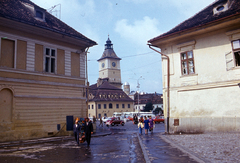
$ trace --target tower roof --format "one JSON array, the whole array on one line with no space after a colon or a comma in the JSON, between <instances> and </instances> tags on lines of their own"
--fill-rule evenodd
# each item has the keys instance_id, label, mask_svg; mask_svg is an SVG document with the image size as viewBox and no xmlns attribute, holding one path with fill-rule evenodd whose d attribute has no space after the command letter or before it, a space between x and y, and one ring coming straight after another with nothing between
<instances>
[{"instance_id":1,"label":"tower roof","mask_svg":"<svg viewBox=\"0 0 240 163\"><path fill-rule=\"evenodd\" d=\"M98 61L102 60L106 58L111 58L119 60L121 60L121 58L119 58L116 54L113 49L113 43L112 45L110 38L109 40L109 36L108 35L108 40L107 40L105 45L105 49L101 57Z\"/></svg>"}]
</instances>

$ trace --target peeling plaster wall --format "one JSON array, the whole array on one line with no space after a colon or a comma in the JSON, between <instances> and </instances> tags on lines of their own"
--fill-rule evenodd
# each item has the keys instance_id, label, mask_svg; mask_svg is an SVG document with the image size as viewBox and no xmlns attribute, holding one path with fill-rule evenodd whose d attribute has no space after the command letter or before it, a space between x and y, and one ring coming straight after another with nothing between
<instances>
[{"instance_id":1,"label":"peeling plaster wall","mask_svg":"<svg viewBox=\"0 0 240 163\"><path fill-rule=\"evenodd\" d=\"M161 48L163 53L169 55L170 59L170 132L196 132L194 133L202 132L226 132L230 131L235 132L240 132L240 112L239 110L240 102L238 98L240 94L240 89L237 84L240 83L240 67L235 67L229 70L226 65L226 59L225 54L233 51L232 50L231 41L235 39L240 39L240 29L239 25L233 29L230 27L199 35L193 35L190 37L170 43ZM186 50L193 50L194 58L195 74L183 76L181 72L181 62L180 53ZM164 110L167 114L166 85L167 83L166 60L163 60L163 84ZM179 126L174 126L174 119L179 119ZM194 40L190 46L185 46L189 40ZM237 31L235 32L228 32L230 31Z\"/></svg>"}]
</instances>

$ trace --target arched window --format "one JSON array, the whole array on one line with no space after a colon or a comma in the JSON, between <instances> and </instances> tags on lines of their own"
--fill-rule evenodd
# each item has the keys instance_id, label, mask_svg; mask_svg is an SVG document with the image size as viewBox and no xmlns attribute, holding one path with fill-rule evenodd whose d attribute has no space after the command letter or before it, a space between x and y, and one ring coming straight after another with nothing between
<instances>
[{"instance_id":1,"label":"arched window","mask_svg":"<svg viewBox=\"0 0 240 163\"><path fill-rule=\"evenodd\" d=\"M110 103L109 106L110 110L112 107L112 103Z\"/></svg>"}]
</instances>

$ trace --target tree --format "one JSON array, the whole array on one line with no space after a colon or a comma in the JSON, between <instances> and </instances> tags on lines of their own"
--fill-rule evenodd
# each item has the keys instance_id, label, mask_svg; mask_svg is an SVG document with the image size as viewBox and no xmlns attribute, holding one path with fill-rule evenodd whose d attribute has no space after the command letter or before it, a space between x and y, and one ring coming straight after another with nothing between
<instances>
[{"instance_id":1,"label":"tree","mask_svg":"<svg viewBox=\"0 0 240 163\"><path fill-rule=\"evenodd\" d=\"M162 108L156 107L158 108L154 109L153 113L156 115L157 114L163 114L163 112Z\"/></svg>"},{"instance_id":2,"label":"tree","mask_svg":"<svg viewBox=\"0 0 240 163\"><path fill-rule=\"evenodd\" d=\"M145 106L143 111L145 112L149 112L153 110L153 104L150 102L148 102Z\"/></svg>"}]
</instances>

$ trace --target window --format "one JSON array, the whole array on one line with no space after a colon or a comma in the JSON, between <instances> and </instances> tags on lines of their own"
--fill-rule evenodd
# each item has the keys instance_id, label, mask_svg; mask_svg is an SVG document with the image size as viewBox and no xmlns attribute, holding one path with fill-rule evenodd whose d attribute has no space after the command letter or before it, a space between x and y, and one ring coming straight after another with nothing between
<instances>
[{"instance_id":1,"label":"window","mask_svg":"<svg viewBox=\"0 0 240 163\"><path fill-rule=\"evenodd\" d=\"M4 38L1 38L1 45L0 62L0 67L5 67L14 68L14 61L15 45L15 41Z\"/></svg>"},{"instance_id":2,"label":"window","mask_svg":"<svg viewBox=\"0 0 240 163\"><path fill-rule=\"evenodd\" d=\"M122 108L125 108L125 104L122 104Z\"/></svg>"},{"instance_id":3,"label":"window","mask_svg":"<svg viewBox=\"0 0 240 163\"><path fill-rule=\"evenodd\" d=\"M235 62L235 66L240 66L240 40L236 40L232 42L232 46L234 55Z\"/></svg>"},{"instance_id":4,"label":"window","mask_svg":"<svg viewBox=\"0 0 240 163\"><path fill-rule=\"evenodd\" d=\"M195 73L194 62L193 51L186 51L188 52L181 53L181 59L182 75L186 75L193 74Z\"/></svg>"},{"instance_id":5,"label":"window","mask_svg":"<svg viewBox=\"0 0 240 163\"><path fill-rule=\"evenodd\" d=\"M104 116L107 117L107 115L108 114L104 113Z\"/></svg>"},{"instance_id":6,"label":"window","mask_svg":"<svg viewBox=\"0 0 240 163\"><path fill-rule=\"evenodd\" d=\"M90 109L90 105L88 105L88 109Z\"/></svg>"},{"instance_id":7,"label":"window","mask_svg":"<svg viewBox=\"0 0 240 163\"><path fill-rule=\"evenodd\" d=\"M36 17L42 19L43 19L43 12L37 10L36 13Z\"/></svg>"},{"instance_id":8,"label":"window","mask_svg":"<svg viewBox=\"0 0 240 163\"><path fill-rule=\"evenodd\" d=\"M92 105L92 109L94 109L94 105Z\"/></svg>"},{"instance_id":9,"label":"window","mask_svg":"<svg viewBox=\"0 0 240 163\"><path fill-rule=\"evenodd\" d=\"M104 109L108 108L107 107L106 103L105 105L104 103Z\"/></svg>"},{"instance_id":10,"label":"window","mask_svg":"<svg viewBox=\"0 0 240 163\"><path fill-rule=\"evenodd\" d=\"M128 108L130 108L130 104L128 104Z\"/></svg>"},{"instance_id":11,"label":"window","mask_svg":"<svg viewBox=\"0 0 240 163\"><path fill-rule=\"evenodd\" d=\"M99 113L98 118L101 118L101 114L100 115Z\"/></svg>"},{"instance_id":12,"label":"window","mask_svg":"<svg viewBox=\"0 0 240 163\"><path fill-rule=\"evenodd\" d=\"M118 109L119 108L119 104L116 104L116 108Z\"/></svg>"},{"instance_id":13,"label":"window","mask_svg":"<svg viewBox=\"0 0 240 163\"><path fill-rule=\"evenodd\" d=\"M98 109L101 109L101 104L98 104Z\"/></svg>"},{"instance_id":14,"label":"window","mask_svg":"<svg viewBox=\"0 0 240 163\"><path fill-rule=\"evenodd\" d=\"M110 110L112 107L112 103L110 103L109 106Z\"/></svg>"},{"instance_id":15,"label":"window","mask_svg":"<svg viewBox=\"0 0 240 163\"><path fill-rule=\"evenodd\" d=\"M55 73L55 69L56 57L56 53L55 49L46 48L45 51L45 72L54 73Z\"/></svg>"}]
</instances>

